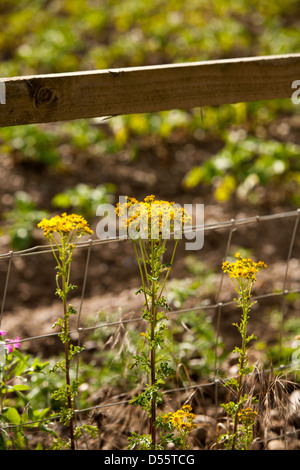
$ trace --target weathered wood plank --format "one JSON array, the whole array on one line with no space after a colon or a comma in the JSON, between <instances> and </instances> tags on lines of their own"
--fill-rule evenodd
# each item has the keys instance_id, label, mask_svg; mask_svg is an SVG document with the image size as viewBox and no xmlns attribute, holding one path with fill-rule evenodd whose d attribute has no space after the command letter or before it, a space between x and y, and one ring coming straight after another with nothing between
<instances>
[{"instance_id":1,"label":"weathered wood plank","mask_svg":"<svg viewBox=\"0 0 300 470\"><path fill-rule=\"evenodd\" d=\"M191 63L104 70L7 78L0 79L5 85L5 101L2 92L2 101L0 105L0 127L36 123L43 123L95 117L152 112L174 109L186 109L194 107L285 98L291 98L293 91L292 82L300 79L300 54L232 59Z\"/></svg>"}]
</instances>

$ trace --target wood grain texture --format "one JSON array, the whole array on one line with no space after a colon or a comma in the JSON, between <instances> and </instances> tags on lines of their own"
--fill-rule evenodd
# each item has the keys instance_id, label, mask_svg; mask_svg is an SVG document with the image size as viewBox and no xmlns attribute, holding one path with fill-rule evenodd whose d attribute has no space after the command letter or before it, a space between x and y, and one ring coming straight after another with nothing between
<instances>
[{"instance_id":1,"label":"wood grain texture","mask_svg":"<svg viewBox=\"0 0 300 470\"><path fill-rule=\"evenodd\" d=\"M85 118L153 112L174 109L185 109L204 106L285 98L291 98L293 91L292 82L300 79L300 54L287 55L231 59L212 61L105 70L6 78L0 79L5 84L6 94L6 104L0 104L0 127L27 124L53 122Z\"/></svg>"}]
</instances>

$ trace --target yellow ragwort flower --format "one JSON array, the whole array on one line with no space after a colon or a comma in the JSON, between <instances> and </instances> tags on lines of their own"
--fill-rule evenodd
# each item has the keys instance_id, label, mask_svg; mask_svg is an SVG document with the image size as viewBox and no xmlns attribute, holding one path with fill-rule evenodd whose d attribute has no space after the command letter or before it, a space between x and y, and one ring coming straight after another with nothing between
<instances>
[{"instance_id":1,"label":"yellow ragwort flower","mask_svg":"<svg viewBox=\"0 0 300 470\"><path fill-rule=\"evenodd\" d=\"M76 234L77 236L81 236L87 234L92 234L93 232L89 227L85 219L81 215L73 214L68 215L64 212L61 216L57 215L49 219L44 218L37 226L43 230L44 236L48 239L52 237L54 233L58 233L59 235L63 235Z\"/></svg>"},{"instance_id":2,"label":"yellow ragwort flower","mask_svg":"<svg viewBox=\"0 0 300 470\"><path fill-rule=\"evenodd\" d=\"M151 231L159 236L155 238L161 238L165 230L171 232L175 229L176 223L180 225L180 228L191 223L191 218L184 209L176 205L175 203L164 200L155 200L155 195L150 195L144 198L144 201L139 201L135 198L127 197L127 202L123 204L116 204L116 214L123 219L124 226L128 229L133 222L137 222L137 225L143 223L147 230L148 238L151 239ZM137 231L141 231L141 227L137 227Z\"/></svg>"},{"instance_id":3,"label":"yellow ragwort flower","mask_svg":"<svg viewBox=\"0 0 300 470\"><path fill-rule=\"evenodd\" d=\"M175 413L170 412L163 417L164 421L169 421L175 429L188 433L194 429L198 427L193 421L197 415L191 413L192 407L189 405L184 405L181 410L177 410Z\"/></svg>"},{"instance_id":4,"label":"yellow ragwort flower","mask_svg":"<svg viewBox=\"0 0 300 470\"><path fill-rule=\"evenodd\" d=\"M255 262L250 258L241 257L240 252L235 254L236 261L231 263L227 261L223 263L222 268L223 272L228 274L230 278L241 279L246 279L252 282L256 282L256 274L262 269L266 268L267 266L263 261Z\"/></svg>"},{"instance_id":5,"label":"yellow ragwort flower","mask_svg":"<svg viewBox=\"0 0 300 470\"><path fill-rule=\"evenodd\" d=\"M252 410L249 406L248 408L244 409L242 408L238 415L239 420L242 424L249 425L253 423L258 414L257 411Z\"/></svg>"}]
</instances>

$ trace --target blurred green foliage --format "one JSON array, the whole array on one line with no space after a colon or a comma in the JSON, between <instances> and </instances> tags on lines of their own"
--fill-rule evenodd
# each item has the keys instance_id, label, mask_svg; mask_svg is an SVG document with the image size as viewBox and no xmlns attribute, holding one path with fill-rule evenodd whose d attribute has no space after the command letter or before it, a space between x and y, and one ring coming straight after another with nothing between
<instances>
[{"instance_id":1,"label":"blurred green foliage","mask_svg":"<svg viewBox=\"0 0 300 470\"><path fill-rule=\"evenodd\" d=\"M60 156L57 147L59 140L59 136L52 131L49 130L45 131L37 126L32 125L24 126L1 128L1 134L2 140L1 151L8 155L14 155L16 159L24 163L24 162L36 164L42 167L43 166L55 167L59 165L60 161Z\"/></svg>"},{"instance_id":2,"label":"blurred green foliage","mask_svg":"<svg viewBox=\"0 0 300 470\"><path fill-rule=\"evenodd\" d=\"M109 184L105 185L100 185L96 187L81 183L72 188L68 188L63 192L56 194L52 200L52 206L62 209L70 209L74 212L79 213L89 220L94 216L95 216L98 205L111 203L111 196L115 189L113 185Z\"/></svg>"},{"instance_id":3,"label":"blurred green foliage","mask_svg":"<svg viewBox=\"0 0 300 470\"><path fill-rule=\"evenodd\" d=\"M34 390L30 387L32 378L34 380L41 376L45 379L48 365L48 362L42 362L38 358L32 359L29 355L25 355L16 349L5 355L5 362L0 364L0 421L1 425L0 434L0 450L25 450L29 448L30 434L28 440L28 429L34 434L37 430L56 435L55 433L44 419L51 414L51 409L45 406L45 402L41 405L41 409L37 405L36 396L39 392L38 388ZM22 424L32 422L23 428ZM38 443L37 451L40 448Z\"/></svg>"},{"instance_id":4,"label":"blurred green foliage","mask_svg":"<svg viewBox=\"0 0 300 470\"><path fill-rule=\"evenodd\" d=\"M281 186L285 183L298 182L300 174L300 166L299 162L300 146L295 144L261 139L251 136L246 136L242 132L240 136L233 133L229 133L225 136L225 145L214 157L204 162L202 166L193 167L186 177L184 183L187 188L192 188L198 185L199 183L210 184L214 183L215 188L214 193L215 199L220 202L228 200L233 191L237 191L238 195L244 199L251 197L253 202L257 202L253 189L259 185L264 185L270 182ZM293 202L300 201L300 192L298 185L290 196Z\"/></svg>"},{"instance_id":5,"label":"blurred green foliage","mask_svg":"<svg viewBox=\"0 0 300 470\"><path fill-rule=\"evenodd\" d=\"M298 32L297 13L299 13L299 0L289 0L285 2L252 1L248 0L232 1L218 0L213 2L206 0L155 0L146 3L135 0L107 0L103 1L91 0L25 0L3 0L1 4L2 27L0 32L1 58L0 75L21 75L41 73L64 72L78 70L143 65L151 63L194 61L237 56L298 52L300 39Z\"/></svg>"},{"instance_id":6,"label":"blurred green foliage","mask_svg":"<svg viewBox=\"0 0 300 470\"><path fill-rule=\"evenodd\" d=\"M217 0L155 0L146 3L135 0L76 0L3 0L0 5L0 77L100 69L107 68L149 65L298 52L300 47L299 22L300 0L289 0L285 2ZM201 148L202 142L223 141L223 149L207 159L201 167L191 168L182 183L186 192L200 185L208 186L217 201L226 201L235 194L258 203L252 188L275 183L279 188L283 185L288 188L288 197L292 204L300 203L300 170L297 161L298 147L271 139L267 127L280 116L289 116L300 113L300 108L287 99L210 107L137 115L119 116L106 120L77 120L56 126L36 125L1 128L0 133L1 156L13 158L14 165L38 165L58 172L69 163L64 161L66 145L72 152L100 157L124 151L128 160L138 159L144 136L155 136L154 145L173 143L174 132L179 129L186 138ZM60 207L66 206L69 195L60 195L52 200ZM232 132L242 128L244 133L238 142L232 143Z\"/></svg>"},{"instance_id":7,"label":"blurred green foliage","mask_svg":"<svg viewBox=\"0 0 300 470\"><path fill-rule=\"evenodd\" d=\"M30 194L24 191L19 191L15 194L14 201L14 205L12 209L4 213L3 217L6 223L8 233L10 237L13 250L20 250L28 248L34 242L33 232L38 222L48 215L47 211L41 210L38 209Z\"/></svg>"}]
</instances>

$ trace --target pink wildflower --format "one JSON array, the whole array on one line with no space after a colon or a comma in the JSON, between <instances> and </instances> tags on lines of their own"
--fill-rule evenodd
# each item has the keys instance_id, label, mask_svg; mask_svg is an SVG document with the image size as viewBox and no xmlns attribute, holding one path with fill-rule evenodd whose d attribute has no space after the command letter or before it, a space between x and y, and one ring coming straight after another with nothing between
<instances>
[{"instance_id":1,"label":"pink wildflower","mask_svg":"<svg viewBox=\"0 0 300 470\"><path fill-rule=\"evenodd\" d=\"M4 346L6 350L10 353L16 348L19 348L20 346L19 337L15 337L17 338L15 340L11 339L8 339ZM2 330L0 330L0 338L2 339L1 337L6 335L6 331Z\"/></svg>"},{"instance_id":2,"label":"pink wildflower","mask_svg":"<svg viewBox=\"0 0 300 470\"><path fill-rule=\"evenodd\" d=\"M16 337L16 339L14 340L10 339L8 343L8 344L5 345L5 347L8 351L10 353L12 352L14 348L18 348L20 347L19 338L20 337Z\"/></svg>"}]
</instances>

